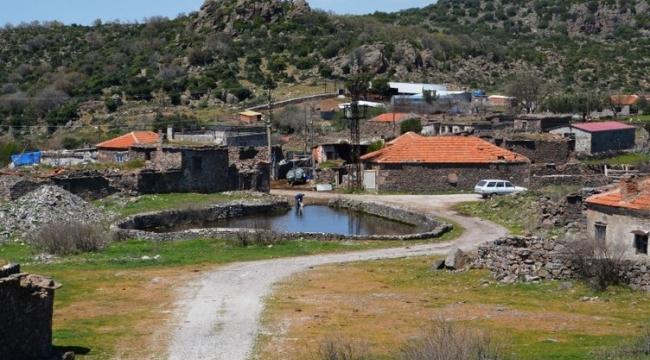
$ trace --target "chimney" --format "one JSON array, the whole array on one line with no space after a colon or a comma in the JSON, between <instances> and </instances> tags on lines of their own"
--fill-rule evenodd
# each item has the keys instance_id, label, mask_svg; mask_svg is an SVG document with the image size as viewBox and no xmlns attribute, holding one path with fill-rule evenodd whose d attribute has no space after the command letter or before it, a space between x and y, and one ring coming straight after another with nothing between
<instances>
[{"instance_id":1,"label":"chimney","mask_svg":"<svg viewBox=\"0 0 650 360\"><path fill-rule=\"evenodd\" d=\"M621 200L625 202L629 202L639 195L640 191L638 180L636 175L625 176L621 177L620 182L620 186Z\"/></svg>"}]
</instances>

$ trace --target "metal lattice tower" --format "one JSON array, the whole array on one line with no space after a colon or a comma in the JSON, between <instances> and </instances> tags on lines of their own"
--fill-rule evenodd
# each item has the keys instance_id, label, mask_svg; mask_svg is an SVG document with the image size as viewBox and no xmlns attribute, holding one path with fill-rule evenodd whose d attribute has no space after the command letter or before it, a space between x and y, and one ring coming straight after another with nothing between
<instances>
[{"instance_id":1,"label":"metal lattice tower","mask_svg":"<svg viewBox=\"0 0 650 360\"><path fill-rule=\"evenodd\" d=\"M363 171L360 156L360 129L359 125L360 115L358 100L358 93L351 93L352 97L350 105L349 123L350 131L350 139L352 147L351 156L351 166L348 173L349 179L349 187L353 190L361 190L363 187Z\"/></svg>"}]
</instances>

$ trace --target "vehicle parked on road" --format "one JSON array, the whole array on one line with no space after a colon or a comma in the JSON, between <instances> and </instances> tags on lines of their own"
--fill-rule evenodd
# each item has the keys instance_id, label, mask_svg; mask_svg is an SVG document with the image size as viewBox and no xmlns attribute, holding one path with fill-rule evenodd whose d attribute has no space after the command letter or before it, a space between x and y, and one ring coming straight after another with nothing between
<instances>
[{"instance_id":1,"label":"vehicle parked on road","mask_svg":"<svg viewBox=\"0 0 650 360\"><path fill-rule=\"evenodd\" d=\"M478 182L474 188L474 192L480 195L484 198L491 197L495 195L502 195L525 191L527 190L527 188L513 185L510 181L506 180L496 179L486 179Z\"/></svg>"}]
</instances>

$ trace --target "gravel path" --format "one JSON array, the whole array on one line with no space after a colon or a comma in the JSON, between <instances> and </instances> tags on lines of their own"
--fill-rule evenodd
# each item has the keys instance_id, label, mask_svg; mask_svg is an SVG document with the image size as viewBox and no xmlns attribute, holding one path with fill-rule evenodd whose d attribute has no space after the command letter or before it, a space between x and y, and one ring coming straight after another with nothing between
<instances>
[{"instance_id":1,"label":"gravel path","mask_svg":"<svg viewBox=\"0 0 650 360\"><path fill-rule=\"evenodd\" d=\"M451 205L465 201L478 200L476 195L344 195L308 192L305 196L305 204L316 198L324 199L335 196L394 205L430 213L455 221L466 229L463 235L452 242L409 246L405 247L338 254L329 254L231 264L207 273L188 289L184 289L183 299L178 305L176 314L178 323L168 350L168 359L246 360L250 357L256 337L260 329L259 319L264 307L264 298L270 294L275 283L295 273L307 270L312 267L325 264L387 258L392 258L427 255L446 255L454 246L468 251L480 243L503 236L507 233L505 229L488 221L461 215L450 209ZM297 192L278 190L271 193L292 197Z\"/></svg>"}]
</instances>

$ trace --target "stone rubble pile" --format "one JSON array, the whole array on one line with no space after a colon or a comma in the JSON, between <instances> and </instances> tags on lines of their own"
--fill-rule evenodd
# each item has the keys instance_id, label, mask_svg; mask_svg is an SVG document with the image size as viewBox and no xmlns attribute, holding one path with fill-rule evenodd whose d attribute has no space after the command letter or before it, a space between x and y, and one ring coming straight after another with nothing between
<instances>
[{"instance_id":1,"label":"stone rubble pile","mask_svg":"<svg viewBox=\"0 0 650 360\"><path fill-rule=\"evenodd\" d=\"M59 221L73 221L87 223L102 223L110 220L113 216L87 202L81 198L58 187L47 185L39 188L11 202L0 202L0 241L21 236L36 229L42 225Z\"/></svg>"}]
</instances>

